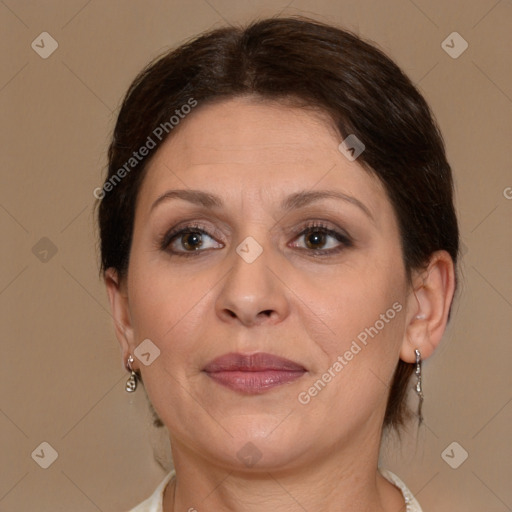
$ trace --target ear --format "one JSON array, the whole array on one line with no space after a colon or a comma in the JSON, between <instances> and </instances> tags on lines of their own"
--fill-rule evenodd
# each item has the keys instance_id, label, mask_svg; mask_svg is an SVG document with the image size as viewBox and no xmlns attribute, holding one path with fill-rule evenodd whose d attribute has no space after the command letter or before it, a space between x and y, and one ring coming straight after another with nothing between
<instances>
[{"instance_id":1,"label":"ear","mask_svg":"<svg viewBox=\"0 0 512 512\"><path fill-rule=\"evenodd\" d=\"M104 279L108 295L111 310L114 321L116 336L120 344L123 355L123 367L126 362L129 355L133 352L132 347L134 347L134 338L133 327L131 321L128 298L125 282L121 282L117 271L113 268L108 268L104 274ZM131 367L135 369L133 363Z\"/></svg>"},{"instance_id":2,"label":"ear","mask_svg":"<svg viewBox=\"0 0 512 512\"><path fill-rule=\"evenodd\" d=\"M415 362L415 348L420 351L422 359L429 358L439 344L441 340L447 324L449 312L455 289L455 274L453 260L447 251L441 250L432 254L427 268L413 276L413 289L407 301L407 314L405 334L400 353L400 358L404 361L410 363Z\"/></svg>"}]
</instances>

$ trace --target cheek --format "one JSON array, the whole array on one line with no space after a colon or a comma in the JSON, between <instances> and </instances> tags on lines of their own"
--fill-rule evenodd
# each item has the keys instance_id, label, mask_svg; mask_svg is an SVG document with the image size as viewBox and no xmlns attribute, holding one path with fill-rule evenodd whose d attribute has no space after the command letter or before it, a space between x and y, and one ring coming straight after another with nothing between
<instances>
[{"instance_id":1,"label":"cheek","mask_svg":"<svg viewBox=\"0 0 512 512\"><path fill-rule=\"evenodd\" d=\"M210 285L208 275L201 279L183 279L177 284L175 276L161 275L155 279L148 272L148 279L134 280L132 307L134 331L137 344L148 338L155 344L159 351L159 356L151 366L146 368L143 376L150 397L162 418L169 412L189 403L186 395L181 395L179 391L189 387L190 379L198 377L204 357L211 348L211 313L213 309L212 296L208 291L214 289L214 281ZM181 412L186 415L186 406Z\"/></svg>"},{"instance_id":2,"label":"cheek","mask_svg":"<svg viewBox=\"0 0 512 512\"><path fill-rule=\"evenodd\" d=\"M174 271L164 268L157 270L152 269L141 271L142 266L138 268L135 259L130 291L134 328L142 335L146 337L153 337L162 341L172 337L172 331L181 326L184 320L190 328L200 321L200 316L204 305L208 300L208 291L214 288L215 280L212 276L201 274L185 277Z\"/></svg>"},{"instance_id":3,"label":"cheek","mask_svg":"<svg viewBox=\"0 0 512 512\"><path fill-rule=\"evenodd\" d=\"M368 330L381 338L391 333L393 338L399 332L400 312L402 308L402 297L401 288L396 284L400 282L401 276L395 271L391 272L376 268L372 271L366 270L362 272L356 269L344 270L319 287L318 281L309 283L300 293L301 297L307 298L304 302L310 309L310 326L318 326L317 333L320 338L316 340L322 343L324 350L328 353L337 352L359 336L360 341L365 342L365 334L369 338ZM314 322L316 316L320 321Z\"/></svg>"},{"instance_id":4,"label":"cheek","mask_svg":"<svg viewBox=\"0 0 512 512\"><path fill-rule=\"evenodd\" d=\"M332 308L331 318L326 318L335 333L329 337L318 337L314 340L323 354L319 357L320 363L312 374L304 391L316 395L319 388L317 407L331 410L333 419L341 414L350 414L355 419L369 414L383 407L399 357L399 351L403 335L404 317L403 303L393 293L360 295L354 293L340 305L339 309ZM325 387L318 380L329 381Z\"/></svg>"},{"instance_id":5,"label":"cheek","mask_svg":"<svg viewBox=\"0 0 512 512\"><path fill-rule=\"evenodd\" d=\"M317 407L331 409L333 418L345 414L354 415L354 419L360 415L364 416L382 408L398 361L404 326L404 308L403 299L396 284L399 276L379 273L374 275L368 274L353 281L345 279L343 288L340 280L338 289L330 294L330 305L326 307L324 319L334 333L327 336L318 336L314 340L322 353L321 361L308 383L312 392L316 394L316 388L323 389L322 384L317 384L319 379L330 381L325 390L318 394Z\"/></svg>"}]
</instances>

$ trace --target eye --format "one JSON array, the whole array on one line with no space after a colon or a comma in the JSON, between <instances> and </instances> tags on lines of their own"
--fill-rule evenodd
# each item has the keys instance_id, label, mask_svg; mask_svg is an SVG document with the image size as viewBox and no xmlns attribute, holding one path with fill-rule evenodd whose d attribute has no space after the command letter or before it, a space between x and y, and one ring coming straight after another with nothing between
<instances>
[{"instance_id":1,"label":"eye","mask_svg":"<svg viewBox=\"0 0 512 512\"><path fill-rule=\"evenodd\" d=\"M204 229L196 225L189 225L177 230L177 229L172 230L164 236L160 244L162 250L165 250L174 254L182 256L191 256L206 249L221 248L224 246L219 243Z\"/></svg>"},{"instance_id":2,"label":"eye","mask_svg":"<svg viewBox=\"0 0 512 512\"><path fill-rule=\"evenodd\" d=\"M301 245L296 243L292 243L292 247L297 247L303 249L318 255L327 254L333 254L353 245L349 237L343 233L330 228L320 223L313 223L306 226L296 239L303 239L305 244Z\"/></svg>"}]
</instances>

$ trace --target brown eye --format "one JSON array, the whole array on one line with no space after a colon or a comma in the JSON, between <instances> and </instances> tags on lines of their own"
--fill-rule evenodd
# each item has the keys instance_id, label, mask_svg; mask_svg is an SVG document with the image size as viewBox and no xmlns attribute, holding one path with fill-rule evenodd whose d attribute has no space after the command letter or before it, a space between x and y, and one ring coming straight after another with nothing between
<instances>
[{"instance_id":1,"label":"brown eye","mask_svg":"<svg viewBox=\"0 0 512 512\"><path fill-rule=\"evenodd\" d=\"M181 235L182 244L185 249L190 250L196 250L200 248L203 243L202 238L202 234L198 232L188 232Z\"/></svg>"},{"instance_id":2,"label":"brown eye","mask_svg":"<svg viewBox=\"0 0 512 512\"><path fill-rule=\"evenodd\" d=\"M195 225L186 226L181 229L174 229L162 237L159 243L160 249L174 255L187 256L198 255L204 253L208 249L218 249L223 247L222 243L217 242L217 240L204 229L194 224Z\"/></svg>"},{"instance_id":3,"label":"brown eye","mask_svg":"<svg viewBox=\"0 0 512 512\"><path fill-rule=\"evenodd\" d=\"M317 231L311 231L305 235L306 244L308 248L313 249L318 249L325 245L326 234L320 231L316 230Z\"/></svg>"},{"instance_id":4,"label":"brown eye","mask_svg":"<svg viewBox=\"0 0 512 512\"><path fill-rule=\"evenodd\" d=\"M292 246L306 251L310 254L315 256L327 256L330 254L334 254L342 250L354 246L350 237L342 232L330 228L326 226L315 223L307 226L298 236Z\"/></svg>"}]
</instances>

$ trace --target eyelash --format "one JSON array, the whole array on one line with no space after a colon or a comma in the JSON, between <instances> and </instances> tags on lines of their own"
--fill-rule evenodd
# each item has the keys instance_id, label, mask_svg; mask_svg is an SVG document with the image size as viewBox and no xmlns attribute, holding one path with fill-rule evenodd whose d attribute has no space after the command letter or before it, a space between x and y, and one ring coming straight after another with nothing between
<instances>
[{"instance_id":1,"label":"eyelash","mask_svg":"<svg viewBox=\"0 0 512 512\"><path fill-rule=\"evenodd\" d=\"M315 249L299 248L299 250L305 251L315 257L335 254L345 249L353 246L353 243L349 236L345 234L332 229L320 222L310 222L299 229L295 235L294 240L299 237L318 232L330 236L343 244L333 249ZM168 247L174 240L186 234L196 233L214 238L204 227L197 223L193 223L180 228L173 229L162 236L158 243L160 249L181 257L188 257L197 256L206 250L182 251L169 251Z\"/></svg>"}]
</instances>

